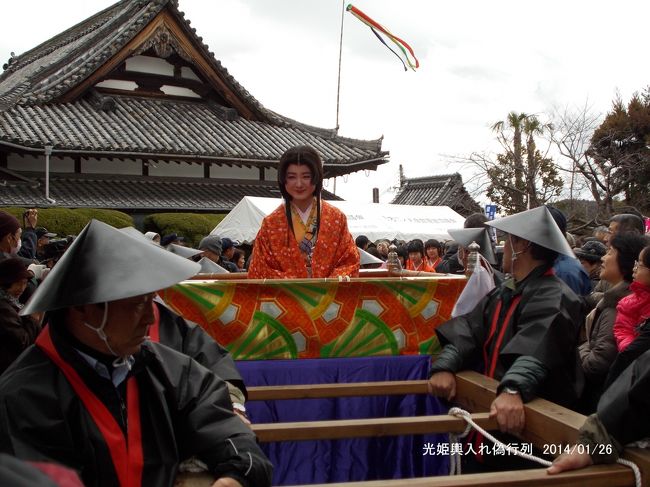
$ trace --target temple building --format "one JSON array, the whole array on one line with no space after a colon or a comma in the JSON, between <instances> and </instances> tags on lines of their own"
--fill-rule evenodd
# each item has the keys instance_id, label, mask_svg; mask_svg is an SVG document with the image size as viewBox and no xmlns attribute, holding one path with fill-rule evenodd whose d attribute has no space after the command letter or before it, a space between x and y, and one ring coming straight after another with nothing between
<instances>
[{"instance_id":1,"label":"temple building","mask_svg":"<svg viewBox=\"0 0 650 487\"><path fill-rule=\"evenodd\" d=\"M448 206L458 213L464 216L483 211L480 205L473 199L464 186L460 173L413 178L405 178L400 169L400 186L395 197L391 202L393 204L435 206L443 205Z\"/></svg>"},{"instance_id":2,"label":"temple building","mask_svg":"<svg viewBox=\"0 0 650 487\"><path fill-rule=\"evenodd\" d=\"M338 136L337 131L305 125L267 109L228 73L185 17L175 0L122 0L27 52L8 60L0 77L0 206L56 206L77 208L90 207L116 209L136 214L164 211L228 212L244 196L280 197L276 182L278 161L282 153L292 145L307 144L317 148L323 159L326 179L362 170L373 170L387 162L388 152L381 150L382 140L359 140ZM337 198L326 191L325 198Z\"/></svg>"}]
</instances>

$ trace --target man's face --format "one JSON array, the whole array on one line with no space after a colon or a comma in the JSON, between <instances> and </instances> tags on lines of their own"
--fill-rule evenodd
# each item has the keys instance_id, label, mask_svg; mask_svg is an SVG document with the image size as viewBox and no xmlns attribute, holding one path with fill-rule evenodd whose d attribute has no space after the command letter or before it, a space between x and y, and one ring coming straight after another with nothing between
<instances>
[{"instance_id":1,"label":"man's face","mask_svg":"<svg viewBox=\"0 0 650 487\"><path fill-rule=\"evenodd\" d=\"M95 328L100 327L104 313L104 306L108 306L106 325L104 329L110 345L114 352L120 356L132 355L138 352L148 333L148 327L154 323L153 302L154 292L142 295L113 301L106 304L102 303L84 306L84 321ZM99 350L105 353L110 353L109 349Z\"/></svg>"},{"instance_id":2,"label":"man's face","mask_svg":"<svg viewBox=\"0 0 650 487\"><path fill-rule=\"evenodd\" d=\"M216 263L218 263L220 255L221 254L214 252L215 251L205 249L204 251L203 249L203 256L211 260Z\"/></svg>"},{"instance_id":3,"label":"man's face","mask_svg":"<svg viewBox=\"0 0 650 487\"><path fill-rule=\"evenodd\" d=\"M513 251L511 238L508 234L505 237L505 243L503 249L503 257L502 266L504 273L512 273L512 255Z\"/></svg>"},{"instance_id":4,"label":"man's face","mask_svg":"<svg viewBox=\"0 0 650 487\"><path fill-rule=\"evenodd\" d=\"M37 247L38 249L42 249L45 245L49 244L50 239L46 236L43 236L39 238L37 242Z\"/></svg>"},{"instance_id":5,"label":"man's face","mask_svg":"<svg viewBox=\"0 0 650 487\"><path fill-rule=\"evenodd\" d=\"M377 246L377 250L379 254L385 257L387 256L389 252L389 248L388 243L384 242L380 242Z\"/></svg>"},{"instance_id":6,"label":"man's face","mask_svg":"<svg viewBox=\"0 0 650 487\"><path fill-rule=\"evenodd\" d=\"M228 259L231 260L234 254L235 248L233 247L231 247L226 250L223 251L223 255Z\"/></svg>"}]
</instances>

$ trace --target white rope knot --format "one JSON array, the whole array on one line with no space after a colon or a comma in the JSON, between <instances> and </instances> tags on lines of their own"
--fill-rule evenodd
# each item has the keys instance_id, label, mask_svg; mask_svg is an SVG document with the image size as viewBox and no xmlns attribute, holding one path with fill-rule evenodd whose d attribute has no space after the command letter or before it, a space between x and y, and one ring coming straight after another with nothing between
<instances>
[{"instance_id":1,"label":"white rope knot","mask_svg":"<svg viewBox=\"0 0 650 487\"><path fill-rule=\"evenodd\" d=\"M462 473L461 460L461 454L457 449L452 447L452 445L460 443L460 440L466 437L470 432L472 428L472 425L468 423L462 434L449 433L450 455L450 470L449 475L459 475ZM469 416L469 413L457 407L452 407L447 414L458 417L465 417L464 414Z\"/></svg>"},{"instance_id":2,"label":"white rope knot","mask_svg":"<svg viewBox=\"0 0 650 487\"><path fill-rule=\"evenodd\" d=\"M487 439L494 443L498 448L508 452L509 453L538 463L546 467L550 466L552 462L546 460L525 452L501 442L488 432L476 424L471 417L469 412L457 407L454 407L449 410L448 414L456 417L460 417L466 421L470 425L479 432ZM461 473L459 468L457 468L459 474ZM450 473L453 475L456 473Z\"/></svg>"},{"instance_id":3,"label":"white rope knot","mask_svg":"<svg viewBox=\"0 0 650 487\"><path fill-rule=\"evenodd\" d=\"M498 440L493 436L474 422L469 412L457 407L451 407L447 413L451 416L458 417L464 419L468 424L468 426L463 434L459 436L451 434L449 436L451 445L452 438L461 438L467 435L469 431L472 427L482 434L486 438L494 443L497 447L502 448L507 452L538 463L547 467L551 466L552 462L527 453L503 443ZM642 487L641 473L637 465L630 461L619 458L616 462L632 469L635 477L636 487ZM450 456L450 475L461 475L460 455L456 452Z\"/></svg>"}]
</instances>

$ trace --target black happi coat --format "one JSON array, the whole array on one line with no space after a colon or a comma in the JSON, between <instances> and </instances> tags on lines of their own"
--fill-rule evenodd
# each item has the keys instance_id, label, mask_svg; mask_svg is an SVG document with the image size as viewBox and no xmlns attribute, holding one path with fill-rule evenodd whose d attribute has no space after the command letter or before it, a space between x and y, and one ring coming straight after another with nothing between
<instances>
[{"instance_id":1,"label":"black happi coat","mask_svg":"<svg viewBox=\"0 0 650 487\"><path fill-rule=\"evenodd\" d=\"M626 368L602 395L598 404L597 413L598 418L605 427L608 434L616 440L622 446L635 441L650 437L650 418L647 413L650 408L650 351L646 351Z\"/></svg>"},{"instance_id":2,"label":"black happi coat","mask_svg":"<svg viewBox=\"0 0 650 487\"><path fill-rule=\"evenodd\" d=\"M583 381L580 372L576 348L579 328L583 320L582 301L572 291L547 268L541 266L535 269L512 289L504 282L484 298L472 312L448 321L435 330L442 346L452 344L458 351L460 368L451 371L473 369L499 380L502 386L514 387L520 391L525 402L538 396L566 406L573 404L579 395ZM511 368L514 362L521 358L516 367ZM433 371L437 368L434 362Z\"/></svg>"},{"instance_id":3,"label":"black happi coat","mask_svg":"<svg viewBox=\"0 0 650 487\"><path fill-rule=\"evenodd\" d=\"M144 465L141 486L172 487L180 461L193 456L200 458L216 476L226 475L235 478L248 487L270 486L272 467L257 445L253 434L233 413L226 385L222 380L192 359L160 344L147 342L142 346L130 375L136 378L139 390ZM106 443L93 419L63 373L38 346L31 346L0 378L0 450L26 460L53 461L78 470L86 487L119 486L118 478ZM116 389L110 380L101 378L73 348L66 332L51 325L50 332L53 343L60 356L77 371L84 383L106 406L124 432L128 419L124 409L125 383Z\"/></svg>"},{"instance_id":4,"label":"black happi coat","mask_svg":"<svg viewBox=\"0 0 650 487\"><path fill-rule=\"evenodd\" d=\"M246 396L246 389L243 380L236 367L235 363L227 349L219 344L198 325L185 319L162 304L154 301L154 306L157 306L159 314L159 342L169 347L193 358L202 365L209 369L221 378L237 387Z\"/></svg>"}]
</instances>

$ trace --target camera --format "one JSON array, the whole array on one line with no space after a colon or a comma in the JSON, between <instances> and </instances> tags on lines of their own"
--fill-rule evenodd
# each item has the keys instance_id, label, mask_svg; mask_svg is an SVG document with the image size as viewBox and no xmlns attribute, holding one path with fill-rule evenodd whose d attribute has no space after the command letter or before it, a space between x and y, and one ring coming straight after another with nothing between
<instances>
[{"instance_id":1,"label":"camera","mask_svg":"<svg viewBox=\"0 0 650 487\"><path fill-rule=\"evenodd\" d=\"M57 261L63 254L75 238L71 236L67 236L69 237L63 238L50 240L48 244L43 247L43 253L41 256L41 262L44 263L52 260Z\"/></svg>"}]
</instances>

